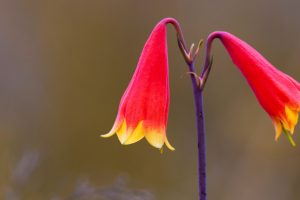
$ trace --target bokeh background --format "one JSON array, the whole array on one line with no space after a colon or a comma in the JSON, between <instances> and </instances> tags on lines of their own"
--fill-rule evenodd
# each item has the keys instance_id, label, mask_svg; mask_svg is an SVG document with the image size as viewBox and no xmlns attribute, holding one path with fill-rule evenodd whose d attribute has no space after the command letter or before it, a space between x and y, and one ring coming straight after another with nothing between
<instances>
[{"instance_id":1,"label":"bokeh background","mask_svg":"<svg viewBox=\"0 0 300 200\"><path fill-rule=\"evenodd\" d=\"M197 199L197 148L193 102L190 80L186 74L187 68L178 49L174 29L170 26L168 33L171 91L171 102L168 129L168 139L176 149L175 153L167 150L162 154L144 141L128 146L121 146L115 137L108 139L99 138L100 134L106 133L112 127L120 98L132 75L142 48L151 30L160 19L169 16L175 17L181 24L187 43L197 42L214 30L225 30L233 33L252 45L281 70L300 80L300 23L299 0L254 0L250 1L230 0L225 1L207 0L154 0L150 1L130 0L50 0L0 0L0 200L33 200L38 199L63 200L67 199L134 200L152 200ZM284 136L278 142L274 142L274 130L270 119L260 107L245 81L218 41L213 46L214 65L205 90L205 106L207 137L208 199L237 200L266 200L295 200L300 199L300 147L292 148ZM203 48L197 64L199 71L203 58ZM300 146L300 127L294 137Z\"/></svg>"}]
</instances>

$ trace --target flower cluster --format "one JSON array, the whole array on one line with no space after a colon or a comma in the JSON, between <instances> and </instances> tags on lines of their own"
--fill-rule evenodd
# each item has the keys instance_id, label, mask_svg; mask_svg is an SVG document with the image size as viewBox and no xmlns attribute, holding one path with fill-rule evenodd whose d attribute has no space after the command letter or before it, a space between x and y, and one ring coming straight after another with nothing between
<instances>
[{"instance_id":1,"label":"flower cluster","mask_svg":"<svg viewBox=\"0 0 300 200\"><path fill-rule=\"evenodd\" d=\"M149 37L142 51L134 74L121 100L115 122L110 132L101 137L110 137L116 133L121 144L128 145L136 142L145 137L150 144L160 150L164 144L171 150L175 150L170 144L166 136L166 127L167 123L170 97L169 90L168 63L167 41L166 32L167 31L166 24L171 23L176 25L178 35L178 24L175 19L169 18L165 18L156 25ZM276 132L275 139L277 140L283 131L294 146L295 144L291 136L298 121L298 113L300 110L300 84L291 77L272 66L264 57L248 44L235 36L227 32L218 31L210 34L207 39L207 48L206 61L210 59L210 53L213 40L218 38L226 48L233 62L243 74L253 91L258 101L271 118L274 124ZM191 52L186 52L186 49L181 49L188 57ZM205 82L204 77L198 77L201 83ZM179 47L185 48L179 40ZM198 89L203 90L203 84ZM189 73L195 74L193 71Z\"/></svg>"}]
</instances>

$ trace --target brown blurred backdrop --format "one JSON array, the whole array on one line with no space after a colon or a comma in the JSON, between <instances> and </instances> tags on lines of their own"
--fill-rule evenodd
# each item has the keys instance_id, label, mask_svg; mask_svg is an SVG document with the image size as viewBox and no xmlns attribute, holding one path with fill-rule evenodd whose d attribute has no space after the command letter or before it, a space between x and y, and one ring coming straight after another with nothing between
<instances>
[{"instance_id":1,"label":"brown blurred backdrop","mask_svg":"<svg viewBox=\"0 0 300 200\"><path fill-rule=\"evenodd\" d=\"M299 56L300 50L300 11L300 0L254 0L250 1L230 0L225 1L207 0L164 1L118 0L42 0L0 0L0 199L10 200L61 199L146 199L168 200L197 199L197 152L193 102L190 82L185 64L178 49L173 28L169 27L168 36L171 88L171 103L168 127L168 137L176 152L165 151L162 155L144 141L128 146L121 146L116 137L103 139L98 136L110 130L114 120L120 98L129 81L134 70L142 47L154 25L163 17L176 17L181 24L187 43L197 42L214 30L226 30L240 37L252 45L281 70L300 80ZM205 106L207 135L208 199L233 200L283 200L300 200L300 146L292 149L284 135L278 143L274 141L274 130L270 119L261 108L240 73L235 67L219 42L215 42L213 50L214 64L205 92ZM296 127L295 141L300 145L300 128ZM197 66L200 71L204 49Z\"/></svg>"}]
</instances>

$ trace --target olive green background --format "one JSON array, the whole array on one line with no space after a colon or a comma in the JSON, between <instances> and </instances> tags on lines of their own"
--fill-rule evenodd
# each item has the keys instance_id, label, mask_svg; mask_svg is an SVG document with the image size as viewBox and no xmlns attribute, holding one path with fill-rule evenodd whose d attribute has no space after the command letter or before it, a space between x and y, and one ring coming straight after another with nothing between
<instances>
[{"instance_id":1,"label":"olive green background","mask_svg":"<svg viewBox=\"0 0 300 200\"><path fill-rule=\"evenodd\" d=\"M121 146L116 137L103 139L98 136L109 131L114 121L120 98L130 79L145 41L155 24L162 18L171 16L179 20L188 44L196 43L214 30L227 30L251 44L276 66L300 81L300 23L299 0L254 0L250 1L230 0L225 1L205 0L165 1L125 0L0 0L0 199L8 200L65 199L122 199L168 200L197 199L197 148L193 101L190 79L186 74L187 68L178 49L174 29L170 26L168 30L168 38L171 92L171 101L167 134L170 142L177 150L173 152L166 149L162 155L144 140L129 146ZM295 200L300 198L300 146L293 149L284 136L278 142L274 141L274 130L271 120L259 105L243 77L233 64L220 42L215 42L213 47L214 63L205 91L205 107L207 138L207 153L208 199L233 200L283 200ZM297 126L294 136L296 143L300 145L300 130ZM199 72L205 49L201 49L197 65Z\"/></svg>"}]
</instances>

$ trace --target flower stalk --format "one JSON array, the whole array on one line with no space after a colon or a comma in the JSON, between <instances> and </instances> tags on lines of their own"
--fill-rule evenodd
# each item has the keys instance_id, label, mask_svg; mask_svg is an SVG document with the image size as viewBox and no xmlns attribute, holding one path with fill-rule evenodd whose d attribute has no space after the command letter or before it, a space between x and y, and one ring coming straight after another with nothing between
<instances>
[{"instance_id":1,"label":"flower stalk","mask_svg":"<svg viewBox=\"0 0 300 200\"><path fill-rule=\"evenodd\" d=\"M200 88L197 84L196 78L193 76L191 76L193 89L194 98L194 102L196 110L196 121L198 140L198 161L199 191L199 199L202 200L206 200L206 149L205 132L204 119L203 98L203 81L201 81ZM192 62L189 66L190 70L194 70L194 62Z\"/></svg>"},{"instance_id":2,"label":"flower stalk","mask_svg":"<svg viewBox=\"0 0 300 200\"><path fill-rule=\"evenodd\" d=\"M192 44L189 50L186 47L180 28L179 27L178 36L178 44L181 52L188 66L189 71L188 74L190 74L192 84L194 100L196 119L196 123L198 142L198 173L199 195L199 200L206 200L206 195L207 197L206 190L206 145L205 132L204 119L203 96L203 90L208 76L210 71L212 62L209 59L209 64L207 68L203 72L203 76L198 76L195 71L195 65L194 67L195 60L199 52L199 50L204 40L200 40L197 47L195 51L193 51L194 47L194 44Z\"/></svg>"}]
</instances>

